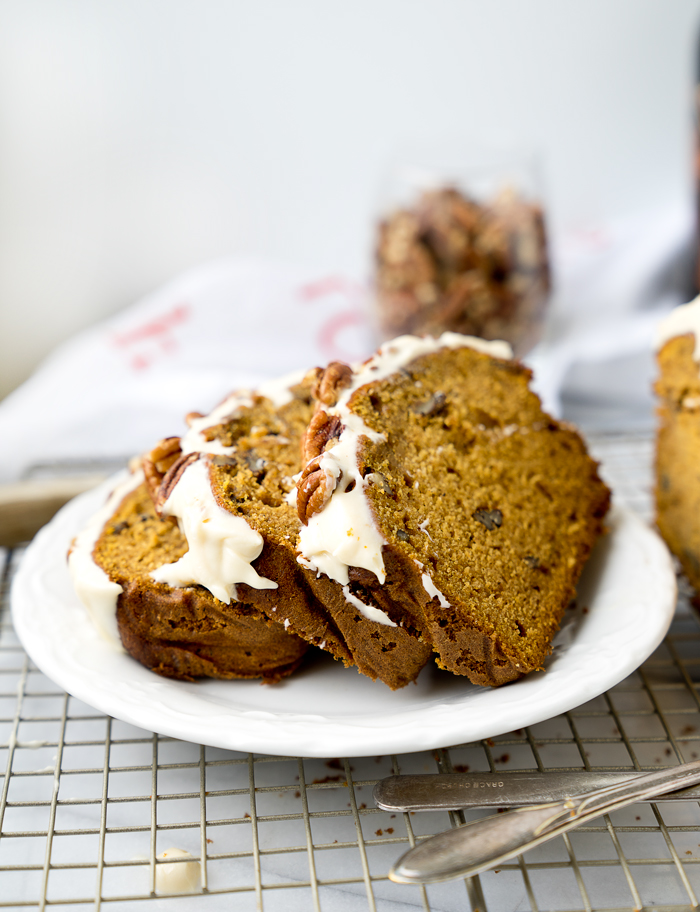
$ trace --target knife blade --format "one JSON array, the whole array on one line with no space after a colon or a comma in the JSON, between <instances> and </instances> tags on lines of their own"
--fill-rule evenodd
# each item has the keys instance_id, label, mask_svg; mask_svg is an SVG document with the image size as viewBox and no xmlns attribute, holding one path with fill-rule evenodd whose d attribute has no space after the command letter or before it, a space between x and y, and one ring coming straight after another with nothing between
<instances>
[{"instance_id":1,"label":"knife blade","mask_svg":"<svg viewBox=\"0 0 700 912\"><path fill-rule=\"evenodd\" d=\"M380 781L374 788L374 799L379 808L389 811L406 811L455 810L473 807L517 807L561 800L569 796L612 786L644 774L637 771L621 772L552 770L544 772L528 771L495 773L485 772L392 776ZM700 784L665 794L657 800L700 800Z\"/></svg>"}]
</instances>

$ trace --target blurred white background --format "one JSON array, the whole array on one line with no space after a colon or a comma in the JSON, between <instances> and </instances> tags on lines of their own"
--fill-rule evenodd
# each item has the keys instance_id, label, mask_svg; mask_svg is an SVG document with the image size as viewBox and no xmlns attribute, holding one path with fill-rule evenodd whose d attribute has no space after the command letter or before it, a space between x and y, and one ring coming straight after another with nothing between
<instances>
[{"instance_id":1,"label":"blurred white background","mask_svg":"<svg viewBox=\"0 0 700 912\"><path fill-rule=\"evenodd\" d=\"M550 231L556 236L691 203L693 62L700 15L700 0L430 0L358 0L354 3L179 0L0 0L0 397L17 385L56 343L137 298L183 269L220 255L251 254L345 270L360 278L368 276L373 214L383 173L404 143L420 138L461 137L495 145L523 145L543 152Z\"/></svg>"}]
</instances>

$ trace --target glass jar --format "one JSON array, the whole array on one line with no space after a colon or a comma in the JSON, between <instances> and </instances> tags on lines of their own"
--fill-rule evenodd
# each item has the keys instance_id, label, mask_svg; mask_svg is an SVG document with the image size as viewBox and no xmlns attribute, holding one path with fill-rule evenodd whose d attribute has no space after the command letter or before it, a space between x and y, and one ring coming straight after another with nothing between
<instances>
[{"instance_id":1,"label":"glass jar","mask_svg":"<svg viewBox=\"0 0 700 912\"><path fill-rule=\"evenodd\" d=\"M517 357L526 354L540 338L550 290L550 275L544 217L534 162L523 158L509 163L502 157L492 156L482 164L401 166L393 170L387 185L375 242L374 294L377 326L382 340L406 333L438 335L445 330L510 342Z\"/></svg>"}]
</instances>

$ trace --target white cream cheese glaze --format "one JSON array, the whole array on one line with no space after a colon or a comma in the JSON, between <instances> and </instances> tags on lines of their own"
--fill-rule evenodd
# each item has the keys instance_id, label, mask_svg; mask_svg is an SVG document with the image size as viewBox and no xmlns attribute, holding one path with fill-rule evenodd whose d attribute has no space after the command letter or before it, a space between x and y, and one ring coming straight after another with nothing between
<instances>
[{"instance_id":1,"label":"white cream cheese glaze","mask_svg":"<svg viewBox=\"0 0 700 912\"><path fill-rule=\"evenodd\" d=\"M435 585L432 579L425 570L424 565L421 561L414 559L414 562L422 572L421 577L421 581L426 592L432 601L436 596L441 607L446 608L450 608L451 604L440 590Z\"/></svg>"},{"instance_id":2,"label":"white cream cheese glaze","mask_svg":"<svg viewBox=\"0 0 700 912\"><path fill-rule=\"evenodd\" d=\"M668 341L672 338L690 333L695 335L695 347L693 356L696 361L700 362L700 295L689 303L676 307L661 322L657 330L656 341L656 347L658 351Z\"/></svg>"},{"instance_id":3,"label":"white cream cheese glaze","mask_svg":"<svg viewBox=\"0 0 700 912\"><path fill-rule=\"evenodd\" d=\"M349 570L351 566L363 568L375 573L380 583L384 583L386 576L381 552L385 541L376 524L364 494L364 482L357 464L357 450L361 431L343 433L336 445L323 456L320 467L335 481L340 478L333 495L322 511L311 518L306 526L301 527L298 546L301 553L299 562L309 569L322 572L343 585L349 584ZM353 480L355 484L353 491L346 490ZM374 438L381 437L366 429Z\"/></svg>"},{"instance_id":4,"label":"white cream cheese glaze","mask_svg":"<svg viewBox=\"0 0 700 912\"><path fill-rule=\"evenodd\" d=\"M347 602L357 608L365 618L386 626L397 627L397 624L391 620L385 612L374 606L367 605L354 595L350 590L349 585L345 585L342 590Z\"/></svg>"},{"instance_id":5,"label":"white cream cheese glaze","mask_svg":"<svg viewBox=\"0 0 700 912\"><path fill-rule=\"evenodd\" d=\"M251 562L261 554L264 542L262 536L250 527L244 518L231 513L219 505L211 489L207 457L196 460L186 467L163 507L162 516L175 516L190 549L176 562L164 565L150 573L153 580L177 587L198 584L204 586L219 600L226 603L237 599L236 583L245 583L255 589L276 589L279 584L258 575Z\"/></svg>"},{"instance_id":6,"label":"white cream cheese glaze","mask_svg":"<svg viewBox=\"0 0 700 912\"><path fill-rule=\"evenodd\" d=\"M117 583L112 581L103 569L94 562L93 552L97 541L105 525L110 519L123 499L144 481L143 471L137 470L116 486L101 509L92 517L74 541L68 560L68 566L76 592L84 605L101 636L122 649L116 618L117 599L123 588Z\"/></svg>"},{"instance_id":7,"label":"white cream cheese glaze","mask_svg":"<svg viewBox=\"0 0 700 912\"><path fill-rule=\"evenodd\" d=\"M425 590L432 600L433 598L437 597L441 607L446 608L452 607L449 602L438 588L434 584L431 578L427 572L422 572L421 579L422 583Z\"/></svg>"},{"instance_id":8,"label":"white cream cheese glaze","mask_svg":"<svg viewBox=\"0 0 700 912\"><path fill-rule=\"evenodd\" d=\"M175 516L182 532L188 541L189 551L178 561L159 568L151 574L153 579L175 587L194 584L203 585L218 599L227 603L237 598L236 583L246 583L256 589L277 589L277 583L259 576L250 563L262 553L263 537L251 528L245 519L228 512L217 503L212 491L206 462L200 459L187 467L175 486L163 510L164 515ZM231 455L236 446L225 446L218 440L206 441L204 431L238 415L243 409L252 407L254 394L268 398L277 409L293 400L292 388L303 380L306 371L297 371L263 383L256 393L245 390L234 392L206 416L193 420L188 431L181 439L182 454L198 452L216 455Z\"/></svg>"},{"instance_id":9,"label":"white cream cheese glaze","mask_svg":"<svg viewBox=\"0 0 700 912\"><path fill-rule=\"evenodd\" d=\"M355 391L366 384L389 377L419 357L443 349L468 347L500 359L512 358L512 351L507 342L489 341L446 331L438 338L405 335L384 343L376 354L363 364L354 367L350 385L342 391L335 406L324 409L329 415L338 415L343 425L343 430L336 444L325 452L320 461L320 467L336 486L330 499L323 509L311 517L300 533L298 561L305 566L326 574L346 588L349 582L349 567L354 566L373 571L382 585L386 578L382 550L386 542L375 522L365 492L366 481L360 474L357 458L360 437L364 436L375 442L381 441L385 436L371 430L360 417L350 411L348 403Z\"/></svg>"}]
</instances>

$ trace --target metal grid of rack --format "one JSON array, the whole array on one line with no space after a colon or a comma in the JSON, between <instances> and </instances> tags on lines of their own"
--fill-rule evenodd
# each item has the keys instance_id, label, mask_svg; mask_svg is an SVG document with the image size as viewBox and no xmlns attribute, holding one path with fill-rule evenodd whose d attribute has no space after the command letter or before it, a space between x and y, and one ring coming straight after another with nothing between
<instances>
[{"instance_id":1,"label":"metal grid of rack","mask_svg":"<svg viewBox=\"0 0 700 912\"><path fill-rule=\"evenodd\" d=\"M567 769L648 770L700 757L700 628L683 595L667 640L639 670L606 694L554 719L485 741L401 756L322 760L251 755L196 745L149 733L108 717L64 693L32 665L14 635L7 606L8 584L21 553L5 554L0 643L0 909L46 908L130 910L321 910L475 910L495 912L696 908L700 897L700 806L697 802L641 803L607 816L476 878L421 888L392 884L385 875L395 859L416 840L491 811L391 814L374 808L371 789L377 780L389 774L470 770ZM590 440L619 501L650 516L651 440L646 436L606 435ZM178 896L173 871L182 873L192 892ZM172 848L184 849L190 855L158 857Z\"/></svg>"}]
</instances>

